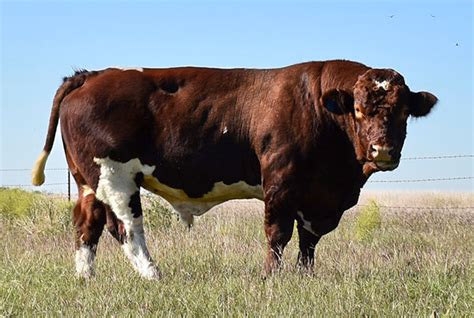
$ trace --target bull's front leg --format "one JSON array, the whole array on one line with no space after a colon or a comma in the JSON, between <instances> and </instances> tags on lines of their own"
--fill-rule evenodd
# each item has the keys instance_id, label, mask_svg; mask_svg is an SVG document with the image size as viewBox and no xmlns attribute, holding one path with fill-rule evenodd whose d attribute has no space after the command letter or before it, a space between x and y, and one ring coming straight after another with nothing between
<instances>
[{"instance_id":1,"label":"bull's front leg","mask_svg":"<svg viewBox=\"0 0 474 318\"><path fill-rule=\"evenodd\" d=\"M316 246L322 236L330 232L336 228L342 215L342 211L327 209L314 208L310 209L304 209L297 212L297 226L299 237L299 251L297 264L300 269L312 272L314 265L314 258Z\"/></svg>"},{"instance_id":2,"label":"bull's front leg","mask_svg":"<svg viewBox=\"0 0 474 318\"><path fill-rule=\"evenodd\" d=\"M293 230L296 210L294 207L294 199L288 186L281 185L274 185L265 190L265 218L264 227L268 245L267 254L264 266L264 277L276 271L281 266L282 256L285 247L291 238Z\"/></svg>"},{"instance_id":3,"label":"bull's front leg","mask_svg":"<svg viewBox=\"0 0 474 318\"><path fill-rule=\"evenodd\" d=\"M305 271L312 272L314 264L314 259L315 249L317 244L321 237L312 229L312 225L306 218L305 220L302 212L298 211L297 216L297 226L299 238L299 251L297 263L298 268Z\"/></svg>"}]
</instances>

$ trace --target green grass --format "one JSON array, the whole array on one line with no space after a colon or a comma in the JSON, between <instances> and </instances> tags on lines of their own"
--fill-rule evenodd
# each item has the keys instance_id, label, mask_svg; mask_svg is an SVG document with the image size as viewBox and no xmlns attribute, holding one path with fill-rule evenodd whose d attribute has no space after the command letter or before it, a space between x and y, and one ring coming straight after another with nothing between
<instances>
[{"instance_id":1,"label":"green grass","mask_svg":"<svg viewBox=\"0 0 474 318\"><path fill-rule=\"evenodd\" d=\"M357 218L355 222L355 238L360 241L372 242L377 230L381 228L381 214L380 209L376 201L373 199L369 201L368 205L362 207Z\"/></svg>"},{"instance_id":2,"label":"green grass","mask_svg":"<svg viewBox=\"0 0 474 318\"><path fill-rule=\"evenodd\" d=\"M178 221L164 204L147 199L145 212L149 247L163 274L162 281L143 281L133 270L118 246L110 236L104 233L98 249L96 277L87 282L74 277L74 247L67 201L34 194L40 198L27 213L12 213L7 210L0 210L0 316L194 316L251 316L274 317L301 316L305 317L390 316L428 317L434 313L448 317L472 317L474 296L473 239L474 211L434 210L387 210L376 197L380 220L375 227L365 224L362 228L370 228L371 240L358 240L356 232L365 212L355 209L345 214L337 230L326 236L319 242L314 275L301 274L295 268L297 252L297 235L293 237L285 253L283 271L264 281L260 277L265 248L261 203L254 201L229 202L200 217L190 232ZM472 205L473 194L466 194L467 198L453 198L449 204ZM398 204L415 205L399 197ZM0 204L4 199L0 189Z\"/></svg>"}]
</instances>

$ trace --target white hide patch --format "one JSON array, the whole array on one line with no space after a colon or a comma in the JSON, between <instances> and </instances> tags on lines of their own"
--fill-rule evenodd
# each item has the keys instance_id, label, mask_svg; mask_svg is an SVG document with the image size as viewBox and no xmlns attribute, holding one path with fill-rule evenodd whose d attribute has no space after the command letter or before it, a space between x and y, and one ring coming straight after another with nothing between
<instances>
[{"instance_id":1,"label":"white hide patch","mask_svg":"<svg viewBox=\"0 0 474 318\"><path fill-rule=\"evenodd\" d=\"M227 126L225 126L223 130L223 134L227 134L228 130Z\"/></svg>"},{"instance_id":2,"label":"white hide patch","mask_svg":"<svg viewBox=\"0 0 474 318\"><path fill-rule=\"evenodd\" d=\"M83 185L82 187L83 191L83 197L87 197L86 196L95 194L95 193L92 189L92 188L87 185Z\"/></svg>"},{"instance_id":3,"label":"white hide patch","mask_svg":"<svg viewBox=\"0 0 474 318\"><path fill-rule=\"evenodd\" d=\"M385 80L381 82L380 82L376 80L374 80L374 82L377 88L381 88L385 90L388 90L390 85L390 82L386 80Z\"/></svg>"},{"instance_id":4,"label":"white hide patch","mask_svg":"<svg viewBox=\"0 0 474 318\"><path fill-rule=\"evenodd\" d=\"M303 228L309 232L316 236L321 236L314 232L314 231L311 226L311 222L306 220L304 217L303 213L301 211L297 211L297 215L299 216L303 223Z\"/></svg>"},{"instance_id":5,"label":"white hide patch","mask_svg":"<svg viewBox=\"0 0 474 318\"><path fill-rule=\"evenodd\" d=\"M94 162L100 166L100 174L96 197L101 201L109 205L118 217L125 225L127 231L127 225L130 226L133 222L133 216L129 205L131 196L139 190L134 180L135 176L139 173L146 175L151 175L155 168L154 166L142 165L139 159L133 159L125 163L117 162L107 157L102 159L94 158Z\"/></svg>"},{"instance_id":6,"label":"white hide patch","mask_svg":"<svg viewBox=\"0 0 474 318\"><path fill-rule=\"evenodd\" d=\"M243 181L241 181L228 185L221 181L216 183L210 191L199 198L190 198L183 190L170 187L160 182L155 177L145 177L145 181L143 187L152 192L159 195L170 203L179 214L181 218L186 224L191 225L193 221L193 216L198 216L203 214L216 205L232 199L249 199L254 198L263 200L263 193L261 185L252 186Z\"/></svg>"},{"instance_id":7,"label":"white hide patch","mask_svg":"<svg viewBox=\"0 0 474 318\"><path fill-rule=\"evenodd\" d=\"M112 67L123 71L128 71L132 70L140 72L143 72L143 68L137 67Z\"/></svg>"},{"instance_id":8,"label":"white hide patch","mask_svg":"<svg viewBox=\"0 0 474 318\"><path fill-rule=\"evenodd\" d=\"M94 274L94 270L93 266L95 257L95 254L88 245L82 245L76 252L75 258L76 272L76 276L83 278L91 278Z\"/></svg>"}]
</instances>

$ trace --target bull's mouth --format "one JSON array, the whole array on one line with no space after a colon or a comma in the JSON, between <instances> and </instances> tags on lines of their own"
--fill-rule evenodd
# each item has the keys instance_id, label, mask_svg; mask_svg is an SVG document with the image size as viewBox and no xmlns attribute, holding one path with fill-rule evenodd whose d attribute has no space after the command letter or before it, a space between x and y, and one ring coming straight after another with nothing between
<instances>
[{"instance_id":1,"label":"bull's mouth","mask_svg":"<svg viewBox=\"0 0 474 318\"><path fill-rule=\"evenodd\" d=\"M399 165L399 161L374 161L375 164L379 170L384 171L390 171L396 169Z\"/></svg>"}]
</instances>

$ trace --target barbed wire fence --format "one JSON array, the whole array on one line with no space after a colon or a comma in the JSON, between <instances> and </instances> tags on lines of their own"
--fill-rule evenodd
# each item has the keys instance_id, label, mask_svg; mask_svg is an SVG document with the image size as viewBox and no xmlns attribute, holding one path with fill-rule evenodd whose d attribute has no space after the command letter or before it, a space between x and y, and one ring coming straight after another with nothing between
<instances>
[{"instance_id":1,"label":"barbed wire fence","mask_svg":"<svg viewBox=\"0 0 474 318\"><path fill-rule=\"evenodd\" d=\"M420 179L405 179L383 180L370 180L366 183L415 183L449 181L474 180L474 176L456 176L454 177L428 178ZM453 210L474 210L474 206L430 207L408 206L391 206L379 205L379 207L389 209L403 209L426 210L444 210L448 209ZM407 157L400 160L436 160L451 159L474 158L474 154L458 154L456 155L428 156ZM51 183L46 183L41 186L67 186L67 195L69 202L71 199L71 175L68 168L48 168L44 171L61 171L65 172L67 182ZM0 187L13 188L33 188L33 184L0 184ZM32 170L29 168L7 168L3 169L0 169L0 172L28 172ZM367 206L363 204L358 204L357 206L362 207Z\"/></svg>"}]
</instances>

